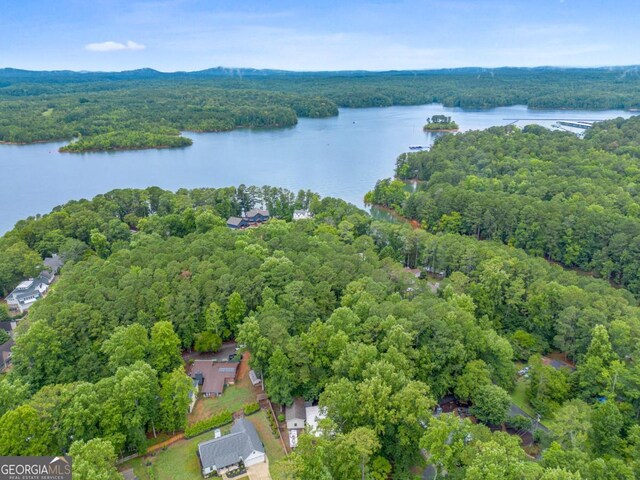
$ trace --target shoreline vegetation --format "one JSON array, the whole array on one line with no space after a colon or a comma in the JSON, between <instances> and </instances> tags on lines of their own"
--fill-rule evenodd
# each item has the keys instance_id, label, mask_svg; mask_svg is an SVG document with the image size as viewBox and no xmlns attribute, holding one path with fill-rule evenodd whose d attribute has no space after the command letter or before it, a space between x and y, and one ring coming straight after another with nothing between
<instances>
[{"instance_id":1,"label":"shoreline vegetation","mask_svg":"<svg viewBox=\"0 0 640 480\"><path fill-rule=\"evenodd\" d=\"M435 234L453 233L471 236L479 240L491 240L522 249L531 255L538 256L567 268L590 272L617 287L623 287L640 297L640 270L633 247L640 238L640 199L634 187L637 176L637 160L640 156L640 117L597 122L582 139L569 132L557 132L533 124L521 129L512 126L492 127L486 130L444 136L438 139L429 151L403 154L397 158L395 179L380 180L364 198L367 203L391 208L404 217L417 221L429 232ZM418 181L416 191L408 193L404 181L414 179Z\"/></svg>"},{"instance_id":2,"label":"shoreline vegetation","mask_svg":"<svg viewBox=\"0 0 640 480\"><path fill-rule=\"evenodd\" d=\"M155 149L180 148L192 145L193 142L191 138L181 136L179 132L171 134L157 134L145 132L113 132L89 137L82 137L75 141L67 145L60 147L59 151L63 153L80 153L106 151L113 151Z\"/></svg>"},{"instance_id":3,"label":"shoreline vegetation","mask_svg":"<svg viewBox=\"0 0 640 480\"><path fill-rule=\"evenodd\" d=\"M428 118L426 123L423 128L424 131L439 132L455 132L459 130L459 125L448 116L442 115L433 115L432 117Z\"/></svg>"},{"instance_id":4,"label":"shoreline vegetation","mask_svg":"<svg viewBox=\"0 0 640 480\"><path fill-rule=\"evenodd\" d=\"M215 132L246 128L284 128L296 125L299 118L324 118L338 115L338 108L358 108L415 105L438 103L450 108L485 109L523 104L532 109L617 109L632 110L640 108L640 78L632 75L620 77L620 69L599 69L505 68L501 69L456 69L437 71L386 72L316 72L312 73L239 71L222 69L166 74L147 69L119 73L35 72L0 68L0 143L25 144L83 138L78 146L66 145L61 151L73 152L187 146L186 140L159 141L154 135L166 134L167 129L174 131ZM131 131L148 133L144 142L125 140ZM427 131L453 131L455 125L427 125ZM107 139L96 136L113 135Z\"/></svg>"}]
</instances>

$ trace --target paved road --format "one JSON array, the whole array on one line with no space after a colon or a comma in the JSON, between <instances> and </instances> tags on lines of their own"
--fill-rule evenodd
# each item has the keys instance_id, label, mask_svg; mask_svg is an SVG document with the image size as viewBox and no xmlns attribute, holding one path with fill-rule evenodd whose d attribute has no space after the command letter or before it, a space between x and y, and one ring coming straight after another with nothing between
<instances>
[{"instance_id":1,"label":"paved road","mask_svg":"<svg viewBox=\"0 0 640 480\"><path fill-rule=\"evenodd\" d=\"M187 362L191 359L197 360L201 360L228 361L229 355L236 353L236 342L225 342L221 347L216 353L210 354L202 354L195 352L189 352L183 354L183 359Z\"/></svg>"},{"instance_id":2,"label":"paved road","mask_svg":"<svg viewBox=\"0 0 640 480\"><path fill-rule=\"evenodd\" d=\"M532 420L535 426L534 430L540 429L548 433L548 428L541 423L535 422L535 419L530 415L516 405L515 404L511 404L510 410L508 414L511 417L519 416L523 416Z\"/></svg>"}]
</instances>

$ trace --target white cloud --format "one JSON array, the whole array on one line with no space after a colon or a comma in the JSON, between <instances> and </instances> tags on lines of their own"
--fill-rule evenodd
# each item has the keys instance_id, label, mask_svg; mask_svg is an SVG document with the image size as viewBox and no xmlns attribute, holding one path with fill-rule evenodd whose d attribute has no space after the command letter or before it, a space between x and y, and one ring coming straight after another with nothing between
<instances>
[{"instance_id":1,"label":"white cloud","mask_svg":"<svg viewBox=\"0 0 640 480\"><path fill-rule=\"evenodd\" d=\"M92 43L85 45L85 49L89 51L100 52L107 52L129 50L142 50L146 48L146 46L142 44L130 40L125 43L122 43L113 41L109 41L98 43Z\"/></svg>"}]
</instances>

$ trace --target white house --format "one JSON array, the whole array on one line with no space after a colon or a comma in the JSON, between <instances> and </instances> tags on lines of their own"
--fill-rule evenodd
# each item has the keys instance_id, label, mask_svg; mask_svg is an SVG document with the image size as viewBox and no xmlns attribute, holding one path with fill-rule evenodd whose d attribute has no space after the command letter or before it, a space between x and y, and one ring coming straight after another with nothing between
<instances>
[{"instance_id":1,"label":"white house","mask_svg":"<svg viewBox=\"0 0 640 480\"><path fill-rule=\"evenodd\" d=\"M54 275L47 271L43 271L36 279L32 278L23 281L7 296L6 301L10 310L17 310L22 313L29 309L32 304L40 298L48 290L50 283L53 281Z\"/></svg>"},{"instance_id":2,"label":"white house","mask_svg":"<svg viewBox=\"0 0 640 480\"><path fill-rule=\"evenodd\" d=\"M293 219L294 221L313 218L313 214L308 210L295 210L293 214Z\"/></svg>"},{"instance_id":3,"label":"white house","mask_svg":"<svg viewBox=\"0 0 640 480\"><path fill-rule=\"evenodd\" d=\"M318 426L318 422L326 418L327 417L326 410L322 409L318 406L307 406L306 409L306 422L308 431L312 434L316 436L320 436L321 432Z\"/></svg>"}]
</instances>

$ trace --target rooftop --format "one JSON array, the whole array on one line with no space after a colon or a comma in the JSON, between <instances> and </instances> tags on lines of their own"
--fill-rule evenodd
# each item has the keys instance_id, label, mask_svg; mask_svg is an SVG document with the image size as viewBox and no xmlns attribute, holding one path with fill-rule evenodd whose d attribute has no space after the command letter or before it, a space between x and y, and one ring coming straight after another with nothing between
<instances>
[{"instance_id":1,"label":"rooftop","mask_svg":"<svg viewBox=\"0 0 640 480\"><path fill-rule=\"evenodd\" d=\"M264 447L253 424L248 420L244 418L239 418L232 426L230 434L198 444L198 450L202 467L214 467L218 470L228 467L246 459L254 452L265 452Z\"/></svg>"},{"instance_id":2,"label":"rooftop","mask_svg":"<svg viewBox=\"0 0 640 480\"><path fill-rule=\"evenodd\" d=\"M229 218L227 221L227 225L239 225L244 219L245 218L235 217L229 217Z\"/></svg>"},{"instance_id":3,"label":"rooftop","mask_svg":"<svg viewBox=\"0 0 640 480\"><path fill-rule=\"evenodd\" d=\"M256 208L249 210L245 215L245 217L252 217L258 215L258 214L264 216L269 216L269 211L264 209L257 209Z\"/></svg>"},{"instance_id":4,"label":"rooftop","mask_svg":"<svg viewBox=\"0 0 640 480\"><path fill-rule=\"evenodd\" d=\"M306 418L306 413L305 402L303 398L298 397L293 401L292 405L286 407L286 420L300 419L305 420Z\"/></svg>"},{"instance_id":5,"label":"rooftop","mask_svg":"<svg viewBox=\"0 0 640 480\"><path fill-rule=\"evenodd\" d=\"M249 376L253 386L258 385L261 381L261 380L257 375L254 370L250 370L249 372Z\"/></svg>"},{"instance_id":6,"label":"rooftop","mask_svg":"<svg viewBox=\"0 0 640 480\"><path fill-rule=\"evenodd\" d=\"M318 422L326 418L326 411L318 406L310 406L306 408L306 422L311 432L319 436Z\"/></svg>"},{"instance_id":7,"label":"rooftop","mask_svg":"<svg viewBox=\"0 0 640 480\"><path fill-rule=\"evenodd\" d=\"M33 284L34 283L34 279L29 279L21 282L16 286L15 290L26 290L30 288Z\"/></svg>"},{"instance_id":8,"label":"rooftop","mask_svg":"<svg viewBox=\"0 0 640 480\"><path fill-rule=\"evenodd\" d=\"M58 254L54 254L50 257L45 258L43 262L46 267L54 274L56 274L63 264L63 260Z\"/></svg>"},{"instance_id":9,"label":"rooftop","mask_svg":"<svg viewBox=\"0 0 640 480\"><path fill-rule=\"evenodd\" d=\"M210 360L195 360L191 368L191 376L194 378L199 378L197 374L201 374L204 378L201 391L206 394L211 393L219 394L223 392L224 386L228 379L234 380L235 378L239 362L214 362Z\"/></svg>"}]
</instances>

